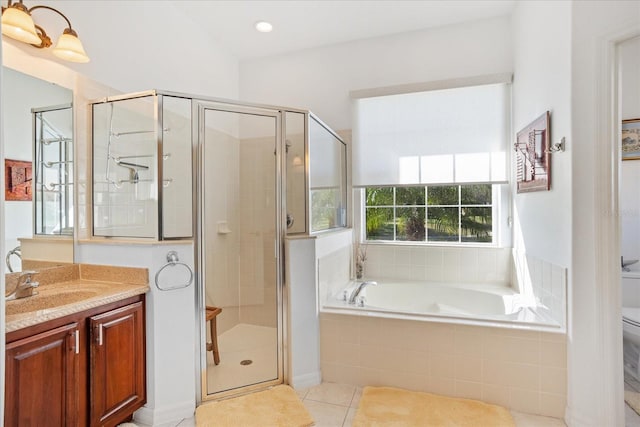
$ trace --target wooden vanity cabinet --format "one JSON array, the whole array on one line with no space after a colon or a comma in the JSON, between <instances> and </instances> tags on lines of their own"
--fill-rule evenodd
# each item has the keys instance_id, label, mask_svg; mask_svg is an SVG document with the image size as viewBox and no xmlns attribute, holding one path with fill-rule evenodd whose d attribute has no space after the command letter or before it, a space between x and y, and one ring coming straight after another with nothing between
<instances>
[{"instance_id":1,"label":"wooden vanity cabinet","mask_svg":"<svg viewBox=\"0 0 640 427\"><path fill-rule=\"evenodd\" d=\"M5 426L115 426L130 419L131 415L146 402L144 294L7 333L5 388Z\"/></svg>"},{"instance_id":2,"label":"wooden vanity cabinet","mask_svg":"<svg viewBox=\"0 0 640 427\"><path fill-rule=\"evenodd\" d=\"M145 403L145 365L143 308L141 302L94 316L89 319L89 327L91 332L89 393L90 401L90 426L115 425L131 414Z\"/></svg>"},{"instance_id":3,"label":"wooden vanity cabinet","mask_svg":"<svg viewBox=\"0 0 640 427\"><path fill-rule=\"evenodd\" d=\"M54 426L71 426L78 425L78 403L80 390L79 373L79 333L78 324L76 322L9 343L6 347L5 396L5 426L49 425Z\"/></svg>"}]
</instances>

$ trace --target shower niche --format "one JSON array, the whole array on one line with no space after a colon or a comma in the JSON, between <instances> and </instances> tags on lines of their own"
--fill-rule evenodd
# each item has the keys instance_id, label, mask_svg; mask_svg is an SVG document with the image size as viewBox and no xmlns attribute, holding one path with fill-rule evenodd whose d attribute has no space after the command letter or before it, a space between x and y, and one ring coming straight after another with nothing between
<instances>
[{"instance_id":1,"label":"shower niche","mask_svg":"<svg viewBox=\"0 0 640 427\"><path fill-rule=\"evenodd\" d=\"M163 95L152 92L106 98L92 103L92 146L93 212L92 216L93 236L106 237L145 238L159 240L189 238L193 237L192 216L192 168L191 101L185 98Z\"/></svg>"}]
</instances>

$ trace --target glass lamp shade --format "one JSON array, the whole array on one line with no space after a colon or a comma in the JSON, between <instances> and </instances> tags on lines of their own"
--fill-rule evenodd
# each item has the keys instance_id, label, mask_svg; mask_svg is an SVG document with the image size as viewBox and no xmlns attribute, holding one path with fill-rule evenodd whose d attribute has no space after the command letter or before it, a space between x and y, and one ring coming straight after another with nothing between
<instances>
[{"instance_id":1,"label":"glass lamp shade","mask_svg":"<svg viewBox=\"0 0 640 427\"><path fill-rule=\"evenodd\" d=\"M16 6L21 5L19 2L3 11L1 20L2 28L2 34L14 39L27 43L37 45L41 45L41 40L36 31L33 19L31 17L27 11L22 8Z\"/></svg>"},{"instance_id":2,"label":"glass lamp shade","mask_svg":"<svg viewBox=\"0 0 640 427\"><path fill-rule=\"evenodd\" d=\"M85 51L75 31L67 27L59 38L56 45L53 50L53 54L62 59L73 62L86 63L90 60Z\"/></svg>"}]
</instances>

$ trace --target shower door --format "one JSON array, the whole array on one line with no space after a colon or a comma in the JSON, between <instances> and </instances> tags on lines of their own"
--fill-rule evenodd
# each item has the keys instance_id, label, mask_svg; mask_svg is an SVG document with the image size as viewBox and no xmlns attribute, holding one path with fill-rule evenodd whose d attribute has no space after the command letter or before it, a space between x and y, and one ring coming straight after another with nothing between
<instances>
[{"instance_id":1,"label":"shower door","mask_svg":"<svg viewBox=\"0 0 640 427\"><path fill-rule=\"evenodd\" d=\"M261 388L283 382L281 259L282 208L279 172L281 151L280 136L280 112L212 103L195 102L194 110L198 118L198 140L200 176L198 193L200 214L198 238L201 297L199 306L202 323L202 399L215 398Z\"/></svg>"}]
</instances>

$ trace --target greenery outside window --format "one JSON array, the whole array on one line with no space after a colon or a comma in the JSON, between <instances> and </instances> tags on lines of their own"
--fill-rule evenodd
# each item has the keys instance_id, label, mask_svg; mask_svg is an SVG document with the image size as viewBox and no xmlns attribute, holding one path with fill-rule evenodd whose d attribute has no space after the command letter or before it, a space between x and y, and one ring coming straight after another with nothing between
<instances>
[{"instance_id":1,"label":"greenery outside window","mask_svg":"<svg viewBox=\"0 0 640 427\"><path fill-rule=\"evenodd\" d=\"M493 243L493 207L494 203L492 184L472 184L464 185L398 186L394 187L365 187L365 197L366 241L398 241L464 243Z\"/></svg>"}]
</instances>

